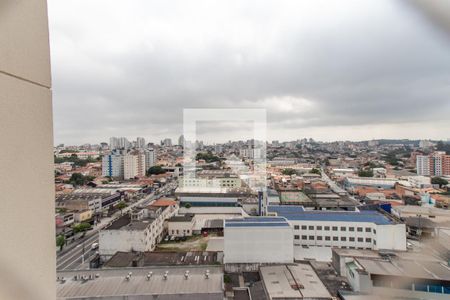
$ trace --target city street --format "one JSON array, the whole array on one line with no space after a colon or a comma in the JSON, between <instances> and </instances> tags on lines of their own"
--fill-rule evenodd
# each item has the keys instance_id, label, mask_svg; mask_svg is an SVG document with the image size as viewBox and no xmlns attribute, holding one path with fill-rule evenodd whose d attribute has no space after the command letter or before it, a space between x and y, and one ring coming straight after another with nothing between
<instances>
[{"instance_id":1,"label":"city street","mask_svg":"<svg viewBox=\"0 0 450 300\"><path fill-rule=\"evenodd\" d=\"M152 193L123 209L122 213L119 211L115 213L112 217L102 219L93 230L87 232L85 237L65 247L61 252L57 254L57 261L56 265L58 271L62 270L83 269L88 268L90 259L92 259L95 255L97 250L92 250L92 244L98 243L99 235L99 231L104 228L117 219L123 214L128 212L135 207L141 205L149 205L156 199L176 188L176 183L171 182ZM84 253L84 259L83 256L83 251Z\"/></svg>"}]
</instances>

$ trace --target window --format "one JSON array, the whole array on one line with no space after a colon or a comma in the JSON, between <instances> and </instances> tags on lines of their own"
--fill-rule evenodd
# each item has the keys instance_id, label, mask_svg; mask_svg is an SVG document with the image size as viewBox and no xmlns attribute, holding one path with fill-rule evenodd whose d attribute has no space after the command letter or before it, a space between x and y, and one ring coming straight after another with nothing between
<instances>
[{"instance_id":1,"label":"window","mask_svg":"<svg viewBox=\"0 0 450 300\"><path fill-rule=\"evenodd\" d=\"M324 226L324 230L327 231L331 230L330 229L330 226Z\"/></svg>"},{"instance_id":2,"label":"window","mask_svg":"<svg viewBox=\"0 0 450 300\"><path fill-rule=\"evenodd\" d=\"M364 241L363 238L358 238L357 241L359 242L363 242Z\"/></svg>"},{"instance_id":3,"label":"window","mask_svg":"<svg viewBox=\"0 0 450 300\"><path fill-rule=\"evenodd\" d=\"M338 229L338 227L337 226L333 226L332 229L333 231L337 231Z\"/></svg>"},{"instance_id":4,"label":"window","mask_svg":"<svg viewBox=\"0 0 450 300\"><path fill-rule=\"evenodd\" d=\"M363 228L361 227L357 227L357 231L359 232L362 232L363 230Z\"/></svg>"},{"instance_id":5,"label":"window","mask_svg":"<svg viewBox=\"0 0 450 300\"><path fill-rule=\"evenodd\" d=\"M328 241L332 240L331 239L330 236L325 236L325 240Z\"/></svg>"},{"instance_id":6,"label":"window","mask_svg":"<svg viewBox=\"0 0 450 300\"><path fill-rule=\"evenodd\" d=\"M349 240L350 242L354 242L355 240L355 238L354 237L350 237Z\"/></svg>"},{"instance_id":7,"label":"window","mask_svg":"<svg viewBox=\"0 0 450 300\"><path fill-rule=\"evenodd\" d=\"M366 229L365 227L365 232L371 232L371 228L367 227Z\"/></svg>"},{"instance_id":8,"label":"window","mask_svg":"<svg viewBox=\"0 0 450 300\"><path fill-rule=\"evenodd\" d=\"M376 229L373 229L373 233L376 234Z\"/></svg>"},{"instance_id":9,"label":"window","mask_svg":"<svg viewBox=\"0 0 450 300\"><path fill-rule=\"evenodd\" d=\"M338 241L338 237L334 236L333 239L333 241Z\"/></svg>"},{"instance_id":10,"label":"window","mask_svg":"<svg viewBox=\"0 0 450 300\"><path fill-rule=\"evenodd\" d=\"M310 230L314 230L314 226L309 226L308 230L309 229Z\"/></svg>"},{"instance_id":11,"label":"window","mask_svg":"<svg viewBox=\"0 0 450 300\"><path fill-rule=\"evenodd\" d=\"M349 231L352 232L354 232L354 227L349 227Z\"/></svg>"},{"instance_id":12,"label":"window","mask_svg":"<svg viewBox=\"0 0 450 300\"><path fill-rule=\"evenodd\" d=\"M306 235L302 235L302 240L307 240L307 236Z\"/></svg>"},{"instance_id":13,"label":"window","mask_svg":"<svg viewBox=\"0 0 450 300\"><path fill-rule=\"evenodd\" d=\"M376 240L374 238L373 243L375 246L376 244Z\"/></svg>"},{"instance_id":14,"label":"window","mask_svg":"<svg viewBox=\"0 0 450 300\"><path fill-rule=\"evenodd\" d=\"M302 230L306 230L307 228L307 226L306 225L302 225L301 228Z\"/></svg>"},{"instance_id":15,"label":"window","mask_svg":"<svg viewBox=\"0 0 450 300\"><path fill-rule=\"evenodd\" d=\"M346 231L346 227L343 226L339 229L342 231Z\"/></svg>"},{"instance_id":16,"label":"window","mask_svg":"<svg viewBox=\"0 0 450 300\"><path fill-rule=\"evenodd\" d=\"M322 230L322 226L317 226L317 230Z\"/></svg>"},{"instance_id":17,"label":"window","mask_svg":"<svg viewBox=\"0 0 450 300\"><path fill-rule=\"evenodd\" d=\"M314 236L312 235L310 235L309 238L309 240L314 240Z\"/></svg>"},{"instance_id":18,"label":"window","mask_svg":"<svg viewBox=\"0 0 450 300\"><path fill-rule=\"evenodd\" d=\"M322 240L322 236L317 236L316 239L318 240Z\"/></svg>"},{"instance_id":19,"label":"window","mask_svg":"<svg viewBox=\"0 0 450 300\"><path fill-rule=\"evenodd\" d=\"M294 239L298 240L300 237L299 235L294 235Z\"/></svg>"},{"instance_id":20,"label":"window","mask_svg":"<svg viewBox=\"0 0 450 300\"><path fill-rule=\"evenodd\" d=\"M346 237L341 237L341 241L346 241Z\"/></svg>"},{"instance_id":21,"label":"window","mask_svg":"<svg viewBox=\"0 0 450 300\"><path fill-rule=\"evenodd\" d=\"M368 243L371 243L371 238L367 238L364 240Z\"/></svg>"},{"instance_id":22,"label":"window","mask_svg":"<svg viewBox=\"0 0 450 300\"><path fill-rule=\"evenodd\" d=\"M299 225L294 225L294 229L297 230L299 230L300 226L299 228Z\"/></svg>"}]
</instances>

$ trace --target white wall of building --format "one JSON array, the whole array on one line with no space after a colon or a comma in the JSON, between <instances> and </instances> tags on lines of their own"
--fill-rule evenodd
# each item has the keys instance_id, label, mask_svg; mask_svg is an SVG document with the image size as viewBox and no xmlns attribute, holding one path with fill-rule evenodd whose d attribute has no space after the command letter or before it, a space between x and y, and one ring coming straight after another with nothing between
<instances>
[{"instance_id":1,"label":"white wall of building","mask_svg":"<svg viewBox=\"0 0 450 300\"><path fill-rule=\"evenodd\" d=\"M293 238L291 227L229 227L225 226L224 233L224 263L293 263Z\"/></svg>"}]
</instances>

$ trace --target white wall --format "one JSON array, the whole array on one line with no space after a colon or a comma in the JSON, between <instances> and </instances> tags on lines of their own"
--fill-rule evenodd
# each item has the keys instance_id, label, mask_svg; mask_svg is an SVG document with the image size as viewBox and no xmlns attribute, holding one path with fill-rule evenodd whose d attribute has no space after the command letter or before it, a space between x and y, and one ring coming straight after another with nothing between
<instances>
[{"instance_id":1,"label":"white wall","mask_svg":"<svg viewBox=\"0 0 450 300\"><path fill-rule=\"evenodd\" d=\"M293 240L292 229L289 227L225 227L224 232L224 263L293 263Z\"/></svg>"},{"instance_id":2,"label":"white wall","mask_svg":"<svg viewBox=\"0 0 450 300\"><path fill-rule=\"evenodd\" d=\"M396 224L394 225L387 225L377 226L377 234L376 232L377 240L377 245L376 249L384 249L391 250L406 251L406 229L405 224Z\"/></svg>"},{"instance_id":3,"label":"white wall","mask_svg":"<svg viewBox=\"0 0 450 300\"><path fill-rule=\"evenodd\" d=\"M148 230L104 230L100 231L99 238L99 251L100 255L105 256L109 256L113 255L118 251L148 251L153 250L152 243L151 235Z\"/></svg>"},{"instance_id":4,"label":"white wall","mask_svg":"<svg viewBox=\"0 0 450 300\"><path fill-rule=\"evenodd\" d=\"M45 300L55 299L55 289L56 277L54 195L53 150L52 103L47 6L45 0L0 0L0 140L2 141L0 149L0 181L1 201L0 218L1 222L0 231L1 244L0 249L0 299L9 299L20 300L24 299Z\"/></svg>"}]
</instances>

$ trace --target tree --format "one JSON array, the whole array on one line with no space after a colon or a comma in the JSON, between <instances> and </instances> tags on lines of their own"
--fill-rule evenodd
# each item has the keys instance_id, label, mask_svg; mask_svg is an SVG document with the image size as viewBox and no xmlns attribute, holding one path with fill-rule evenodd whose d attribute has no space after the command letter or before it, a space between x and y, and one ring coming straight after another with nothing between
<instances>
[{"instance_id":1,"label":"tree","mask_svg":"<svg viewBox=\"0 0 450 300\"><path fill-rule=\"evenodd\" d=\"M157 166L153 166L148 169L147 174L147 175L151 175L156 174L154 175L163 174L167 172L162 168L163 167L159 165Z\"/></svg>"},{"instance_id":2,"label":"tree","mask_svg":"<svg viewBox=\"0 0 450 300\"><path fill-rule=\"evenodd\" d=\"M82 223L74 225L73 227L74 233L84 232L85 231L91 228L91 224L83 222Z\"/></svg>"},{"instance_id":3,"label":"tree","mask_svg":"<svg viewBox=\"0 0 450 300\"><path fill-rule=\"evenodd\" d=\"M95 178L95 176L88 176L90 175L85 176L80 173L73 173L71 176L70 180L69 178L69 183L71 184L81 186L79 185L84 185L89 182L94 180Z\"/></svg>"},{"instance_id":4,"label":"tree","mask_svg":"<svg viewBox=\"0 0 450 300\"><path fill-rule=\"evenodd\" d=\"M290 175L288 176L296 174L296 171L294 169L290 168L285 168L287 169L283 169L282 172L283 175Z\"/></svg>"},{"instance_id":5,"label":"tree","mask_svg":"<svg viewBox=\"0 0 450 300\"><path fill-rule=\"evenodd\" d=\"M187 203L183 206L187 209L191 208L191 204L189 203Z\"/></svg>"},{"instance_id":6,"label":"tree","mask_svg":"<svg viewBox=\"0 0 450 300\"><path fill-rule=\"evenodd\" d=\"M374 175L374 174L372 169L366 170L361 169L360 171L359 169L358 176L361 177L373 177Z\"/></svg>"},{"instance_id":7,"label":"tree","mask_svg":"<svg viewBox=\"0 0 450 300\"><path fill-rule=\"evenodd\" d=\"M119 202L116 206L116 208L121 210L121 211L128 206L124 201Z\"/></svg>"},{"instance_id":8,"label":"tree","mask_svg":"<svg viewBox=\"0 0 450 300\"><path fill-rule=\"evenodd\" d=\"M443 178L439 177L434 177L431 179L431 183L433 184L437 184L440 187L444 186L448 184L448 181Z\"/></svg>"},{"instance_id":9,"label":"tree","mask_svg":"<svg viewBox=\"0 0 450 300\"><path fill-rule=\"evenodd\" d=\"M56 239L56 246L60 247L60 251L62 250L64 246L66 241L64 235L59 235Z\"/></svg>"},{"instance_id":10,"label":"tree","mask_svg":"<svg viewBox=\"0 0 450 300\"><path fill-rule=\"evenodd\" d=\"M321 171L319 169L315 168L313 168L310 172L310 173L315 174L321 175Z\"/></svg>"},{"instance_id":11,"label":"tree","mask_svg":"<svg viewBox=\"0 0 450 300\"><path fill-rule=\"evenodd\" d=\"M207 151L209 152L203 152L197 153L196 158L196 160L204 160L208 163L220 161L220 157L213 155L211 151Z\"/></svg>"}]
</instances>

